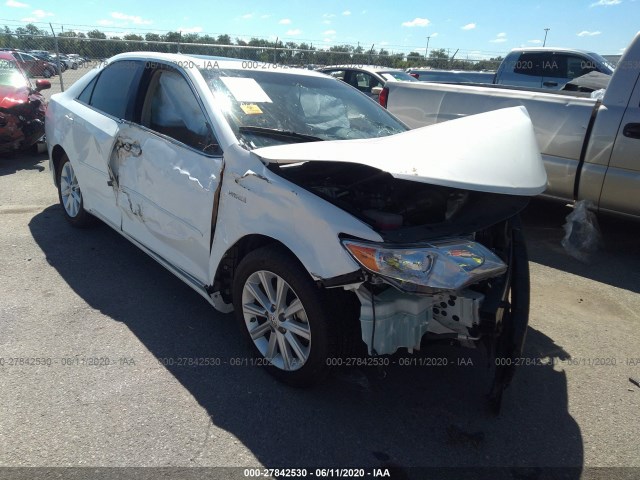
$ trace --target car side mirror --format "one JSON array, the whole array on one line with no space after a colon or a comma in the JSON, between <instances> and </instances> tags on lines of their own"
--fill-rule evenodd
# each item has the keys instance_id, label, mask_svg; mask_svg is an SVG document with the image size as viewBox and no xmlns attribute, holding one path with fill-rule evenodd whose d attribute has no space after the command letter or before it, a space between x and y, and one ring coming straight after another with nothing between
<instances>
[{"instance_id":1,"label":"car side mirror","mask_svg":"<svg viewBox=\"0 0 640 480\"><path fill-rule=\"evenodd\" d=\"M383 87L377 86L378 87L373 87L371 91L372 95L380 95L380 94L382 91Z\"/></svg>"},{"instance_id":2,"label":"car side mirror","mask_svg":"<svg viewBox=\"0 0 640 480\"><path fill-rule=\"evenodd\" d=\"M36 80L36 91L40 92L39 91L52 88L51 87L51 85L50 81L42 79L38 79L40 80Z\"/></svg>"}]
</instances>

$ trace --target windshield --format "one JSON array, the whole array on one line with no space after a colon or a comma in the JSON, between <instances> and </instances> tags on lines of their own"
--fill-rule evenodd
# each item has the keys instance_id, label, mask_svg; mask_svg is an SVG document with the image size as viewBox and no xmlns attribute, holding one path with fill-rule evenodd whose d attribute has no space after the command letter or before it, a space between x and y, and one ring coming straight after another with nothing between
<instances>
[{"instance_id":1,"label":"windshield","mask_svg":"<svg viewBox=\"0 0 640 480\"><path fill-rule=\"evenodd\" d=\"M27 82L24 76L13 61L8 60L4 59L0 59L0 86L8 86L16 88L24 87L28 86Z\"/></svg>"},{"instance_id":2,"label":"windshield","mask_svg":"<svg viewBox=\"0 0 640 480\"><path fill-rule=\"evenodd\" d=\"M247 69L201 69L202 74L240 143L247 148L252 148L304 141L358 139L388 136L408 129L372 100L344 83L331 78L296 74L289 72L262 71Z\"/></svg>"},{"instance_id":3,"label":"windshield","mask_svg":"<svg viewBox=\"0 0 640 480\"><path fill-rule=\"evenodd\" d=\"M379 72L386 80L399 81L404 81L417 82L418 80L414 77L405 72L399 71L391 71L387 72Z\"/></svg>"}]
</instances>

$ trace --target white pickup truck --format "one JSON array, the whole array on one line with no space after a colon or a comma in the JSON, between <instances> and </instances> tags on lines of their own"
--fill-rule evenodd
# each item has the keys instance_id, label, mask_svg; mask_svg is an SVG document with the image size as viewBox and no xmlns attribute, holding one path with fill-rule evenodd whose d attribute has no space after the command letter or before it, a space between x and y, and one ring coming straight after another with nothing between
<instances>
[{"instance_id":1,"label":"white pickup truck","mask_svg":"<svg viewBox=\"0 0 640 480\"><path fill-rule=\"evenodd\" d=\"M589 94L574 92L552 92L540 90L534 91L516 87L452 85L445 84L388 82L380 96L380 103L393 114L412 128L424 126L474 114L514 106L525 106L533 123L548 177L547 188L544 195L564 201L591 200L599 212L615 213L640 219L640 33L627 49L616 69L602 99L591 98Z\"/></svg>"}]
</instances>

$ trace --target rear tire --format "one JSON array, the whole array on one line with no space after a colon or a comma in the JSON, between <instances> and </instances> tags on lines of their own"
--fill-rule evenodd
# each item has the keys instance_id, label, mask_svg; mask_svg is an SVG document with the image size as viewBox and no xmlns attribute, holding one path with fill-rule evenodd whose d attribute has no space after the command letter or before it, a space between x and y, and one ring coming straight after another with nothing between
<instances>
[{"instance_id":1,"label":"rear tire","mask_svg":"<svg viewBox=\"0 0 640 480\"><path fill-rule=\"evenodd\" d=\"M84 208L84 204L82 195L74 169L66 154L62 158L58 168L57 175L58 196L63 213L68 222L75 227L81 228L89 226L95 223L95 217L91 216Z\"/></svg>"},{"instance_id":2,"label":"rear tire","mask_svg":"<svg viewBox=\"0 0 640 480\"><path fill-rule=\"evenodd\" d=\"M236 318L259 361L277 379L292 386L305 387L317 383L327 376L331 359L337 356L339 338L337 316L330 309L336 307L329 305L327 292L316 285L298 260L282 247L271 245L250 252L240 263L235 274L233 290L233 301Z\"/></svg>"}]
</instances>

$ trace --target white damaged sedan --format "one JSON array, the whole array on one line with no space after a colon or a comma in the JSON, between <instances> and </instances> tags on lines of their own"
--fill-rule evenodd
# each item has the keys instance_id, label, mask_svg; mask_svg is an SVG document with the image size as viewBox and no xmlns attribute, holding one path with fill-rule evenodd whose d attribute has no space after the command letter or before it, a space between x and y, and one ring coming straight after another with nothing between
<instances>
[{"instance_id":1,"label":"white damaged sedan","mask_svg":"<svg viewBox=\"0 0 640 480\"><path fill-rule=\"evenodd\" d=\"M399 349L418 350L429 339L450 339L470 347L483 343L496 358L520 356L528 321L529 281L527 255L517 216L532 196L545 190L546 176L528 115L523 108L509 108L411 131L381 107L349 85L320 73L266 64L192 56L138 52L119 55L90 72L64 92L52 96L46 116L46 135L51 168L65 218L74 226L85 226L98 218L122 234L196 290L220 312L234 312L255 353L274 376L292 385L308 385L321 379L335 361L361 347L366 356L390 355ZM513 372L508 362L498 362L491 395L496 405Z\"/></svg>"}]
</instances>

